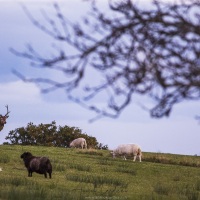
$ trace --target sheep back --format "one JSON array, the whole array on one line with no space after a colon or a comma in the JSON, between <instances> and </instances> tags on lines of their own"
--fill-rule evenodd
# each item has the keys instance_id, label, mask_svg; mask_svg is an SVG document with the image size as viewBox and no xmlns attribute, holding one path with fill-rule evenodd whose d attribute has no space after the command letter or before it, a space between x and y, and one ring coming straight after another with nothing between
<instances>
[{"instance_id":1,"label":"sheep back","mask_svg":"<svg viewBox=\"0 0 200 200\"><path fill-rule=\"evenodd\" d=\"M33 157L33 158L30 162L30 169L40 174L44 174L46 172L44 171L48 171L52 170L52 167L50 162L48 158L46 157Z\"/></svg>"}]
</instances>

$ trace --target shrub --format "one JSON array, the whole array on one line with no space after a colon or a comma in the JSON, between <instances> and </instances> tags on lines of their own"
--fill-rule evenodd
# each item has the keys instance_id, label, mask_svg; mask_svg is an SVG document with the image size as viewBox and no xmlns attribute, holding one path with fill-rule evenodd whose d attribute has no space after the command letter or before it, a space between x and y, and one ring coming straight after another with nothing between
<instances>
[{"instance_id":1,"label":"shrub","mask_svg":"<svg viewBox=\"0 0 200 200\"><path fill-rule=\"evenodd\" d=\"M108 145L103 145L102 143L98 143L96 138L88 135L84 133L82 133L82 130L76 127L70 127L66 125L62 127L63 126L56 126L56 122L54 120L52 123L48 124L44 124L34 125L34 124L30 122L26 127L21 127L14 130L11 130L8 134L5 139L10 141L10 144L22 145L37 145L46 146L65 147L69 147L70 142L77 138L81 137L86 139L88 147L93 148L100 149L98 148L104 149L108 149ZM7 142L3 144L9 144L8 142Z\"/></svg>"}]
</instances>

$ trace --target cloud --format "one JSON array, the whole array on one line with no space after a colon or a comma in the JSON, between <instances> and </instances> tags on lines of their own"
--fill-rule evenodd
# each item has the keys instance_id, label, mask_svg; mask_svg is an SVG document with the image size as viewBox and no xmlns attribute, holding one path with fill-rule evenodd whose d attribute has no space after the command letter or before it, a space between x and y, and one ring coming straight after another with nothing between
<instances>
[{"instance_id":1,"label":"cloud","mask_svg":"<svg viewBox=\"0 0 200 200\"><path fill-rule=\"evenodd\" d=\"M76 119L76 121L85 120L86 123L89 118L89 110L88 112L83 108L71 102L64 101L64 97L61 96L66 95L59 92L60 96L56 95L56 93L52 93L48 95L42 94L39 89L35 84L31 84L25 83L21 81L11 82L5 83L0 85L0 92L1 96L0 101L0 113L4 114L6 111L5 105L8 105L11 112L8 121L12 128L17 128L22 125L25 126L28 122L41 123L49 123L54 120L59 121L65 122L67 125L67 121ZM58 99L61 98L63 101L55 100L52 101L52 96L53 96ZM12 126L12 122L16 126L14 127Z\"/></svg>"},{"instance_id":2,"label":"cloud","mask_svg":"<svg viewBox=\"0 0 200 200\"><path fill-rule=\"evenodd\" d=\"M19 80L19 81L4 83L6 84L1 83L0 88L1 99L0 100L1 104L7 104L15 102L20 102L27 103L29 104L34 102L35 103L39 101L41 101L39 89L33 84L26 84L22 81Z\"/></svg>"},{"instance_id":3,"label":"cloud","mask_svg":"<svg viewBox=\"0 0 200 200\"><path fill-rule=\"evenodd\" d=\"M84 119L86 123L89 116L86 117L87 113L88 112L84 112L83 108L78 107L78 105L71 103L54 101L52 102L47 98L43 98L43 94L41 94L39 89L35 84L31 84L25 83L21 81L12 81L14 82L1 83L0 88L0 92L1 96L0 101L0 114L5 114L6 110L5 105L8 105L10 112L8 120L7 118L7 123L3 129L0 134L0 143L2 143L5 137L10 131L20 127L25 127L29 122L33 122L35 124L46 123L50 123L55 120L59 126L61 122L63 126L64 125L68 125L69 120L74 120L78 121ZM57 96L58 99L62 97Z\"/></svg>"}]
</instances>

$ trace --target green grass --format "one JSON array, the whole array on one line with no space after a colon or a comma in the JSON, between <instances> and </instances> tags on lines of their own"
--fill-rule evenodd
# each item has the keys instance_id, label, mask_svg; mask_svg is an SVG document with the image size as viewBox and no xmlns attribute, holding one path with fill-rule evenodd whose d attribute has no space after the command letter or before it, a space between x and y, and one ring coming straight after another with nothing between
<instances>
[{"instance_id":1,"label":"green grass","mask_svg":"<svg viewBox=\"0 0 200 200\"><path fill-rule=\"evenodd\" d=\"M131 158L125 161L121 158L113 159L108 151L104 150L89 150L71 149L51 147L44 147L4 145L0 145L0 167L4 171L0 171L0 199L20 200L32 199L37 200L44 199L48 200L67 199L77 200L100 199L159 200L200 200L200 158L197 156L187 156L168 154L143 152L143 162L133 162ZM30 151L33 155L42 156L48 156L52 163L53 169L52 179L45 179L43 175L33 173L33 177L28 177L26 169L20 155L25 151Z\"/></svg>"}]
</instances>

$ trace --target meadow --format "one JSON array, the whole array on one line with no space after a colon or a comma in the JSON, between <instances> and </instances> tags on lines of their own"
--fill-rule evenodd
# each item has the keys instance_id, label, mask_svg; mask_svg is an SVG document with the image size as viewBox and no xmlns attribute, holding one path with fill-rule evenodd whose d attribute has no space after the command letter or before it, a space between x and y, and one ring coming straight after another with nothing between
<instances>
[{"instance_id":1,"label":"meadow","mask_svg":"<svg viewBox=\"0 0 200 200\"><path fill-rule=\"evenodd\" d=\"M36 146L0 145L0 168L3 168L0 172L0 199L26 200L38 200L42 199L51 200L83 200L107 199L122 200L124 199L137 200L195 200L200 199L200 158L197 156L188 156L158 153L153 153L143 152L143 162L133 162L130 158L125 161L121 158L113 159L108 150L86 150L50 147ZM28 151L37 156L48 156L51 161L53 168L52 179L45 179L43 175L33 173L33 177L28 177L28 173L20 156L24 151Z\"/></svg>"}]
</instances>

